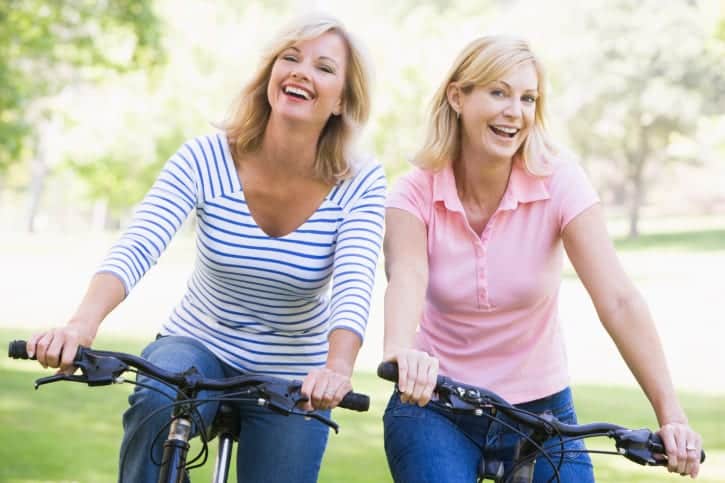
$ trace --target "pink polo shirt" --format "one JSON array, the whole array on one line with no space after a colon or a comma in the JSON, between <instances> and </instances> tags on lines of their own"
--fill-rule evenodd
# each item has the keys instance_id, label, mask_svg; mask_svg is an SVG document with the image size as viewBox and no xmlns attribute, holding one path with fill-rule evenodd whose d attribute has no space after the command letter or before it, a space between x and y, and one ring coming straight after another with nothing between
<instances>
[{"instance_id":1,"label":"pink polo shirt","mask_svg":"<svg viewBox=\"0 0 725 483\"><path fill-rule=\"evenodd\" d=\"M437 172L417 168L401 178L387 200L387 207L405 210L420 219L426 226L429 263L429 281L423 315L416 338L417 348L439 358L441 373L463 382L493 390L514 404L534 400L562 390L569 382L564 342L558 318L558 298L563 261L562 230L577 215L599 201L598 197L580 166L574 162L558 160L554 165L553 174L544 178L532 176L517 161L512 169L508 186L499 206L481 234L476 234L467 222L450 166Z\"/></svg>"}]
</instances>

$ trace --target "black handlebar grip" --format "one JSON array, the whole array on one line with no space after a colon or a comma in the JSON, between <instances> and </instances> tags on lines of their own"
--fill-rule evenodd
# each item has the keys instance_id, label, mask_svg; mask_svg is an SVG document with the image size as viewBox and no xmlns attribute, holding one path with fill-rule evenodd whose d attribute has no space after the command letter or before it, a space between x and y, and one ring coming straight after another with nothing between
<instances>
[{"instance_id":1,"label":"black handlebar grip","mask_svg":"<svg viewBox=\"0 0 725 483\"><path fill-rule=\"evenodd\" d=\"M30 359L30 358L27 352L27 345L26 341L22 340L14 340L9 343L8 350L8 357L15 359Z\"/></svg>"},{"instance_id":2,"label":"black handlebar grip","mask_svg":"<svg viewBox=\"0 0 725 483\"><path fill-rule=\"evenodd\" d=\"M656 433L652 433L650 440L651 444L659 446L662 450L661 453L665 455L665 447L660 435ZM706 456L704 450L701 450L700 463L704 463ZM663 459L663 465L666 465L666 461Z\"/></svg>"},{"instance_id":3,"label":"black handlebar grip","mask_svg":"<svg viewBox=\"0 0 725 483\"><path fill-rule=\"evenodd\" d=\"M368 411L370 404L370 399L368 395L353 392L351 391L345 395L341 402L340 402L339 406L346 409L358 411L363 412Z\"/></svg>"},{"instance_id":4,"label":"black handlebar grip","mask_svg":"<svg viewBox=\"0 0 725 483\"><path fill-rule=\"evenodd\" d=\"M378 377L391 382L397 382L398 378L398 367L396 362L385 361L380 363L377 369L377 373Z\"/></svg>"}]
</instances>

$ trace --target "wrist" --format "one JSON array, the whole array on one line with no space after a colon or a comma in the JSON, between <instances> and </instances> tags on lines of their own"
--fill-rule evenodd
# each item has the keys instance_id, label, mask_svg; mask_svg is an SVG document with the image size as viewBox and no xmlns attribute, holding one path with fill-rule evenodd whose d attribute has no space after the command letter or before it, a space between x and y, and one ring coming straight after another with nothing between
<instances>
[{"instance_id":1,"label":"wrist","mask_svg":"<svg viewBox=\"0 0 725 483\"><path fill-rule=\"evenodd\" d=\"M347 377L351 377L353 370L353 364L349 361L339 358L328 358L325 367L339 374L345 375Z\"/></svg>"},{"instance_id":2,"label":"wrist","mask_svg":"<svg viewBox=\"0 0 725 483\"><path fill-rule=\"evenodd\" d=\"M90 345L95 338L99 325L77 316L75 316L67 323L67 327L75 330L78 334L81 345Z\"/></svg>"},{"instance_id":3,"label":"wrist","mask_svg":"<svg viewBox=\"0 0 725 483\"><path fill-rule=\"evenodd\" d=\"M414 348L412 344L389 343L391 344L384 344L383 353L383 360L389 360L395 356L405 351L411 350Z\"/></svg>"},{"instance_id":4,"label":"wrist","mask_svg":"<svg viewBox=\"0 0 725 483\"><path fill-rule=\"evenodd\" d=\"M659 411L656 411L658 422L661 426L668 424L689 424L688 419L683 409L678 405L676 407L670 408L665 408Z\"/></svg>"}]
</instances>

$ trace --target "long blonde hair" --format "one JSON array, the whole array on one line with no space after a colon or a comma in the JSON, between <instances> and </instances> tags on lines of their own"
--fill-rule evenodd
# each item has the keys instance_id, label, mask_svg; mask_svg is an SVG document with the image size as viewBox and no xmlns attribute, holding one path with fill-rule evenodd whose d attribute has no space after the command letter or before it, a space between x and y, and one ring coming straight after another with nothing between
<instances>
[{"instance_id":1,"label":"long blonde hair","mask_svg":"<svg viewBox=\"0 0 725 483\"><path fill-rule=\"evenodd\" d=\"M451 83L456 82L465 94L470 93L474 87L485 85L500 78L514 68L526 63L532 63L536 70L538 79L538 93L535 111L535 121L528 135L515 157L520 158L529 172L534 175L543 176L551 172L549 161L556 150L545 128L545 111L546 91L545 73L541 64L526 42L520 39L503 36L486 36L477 39L467 45L455 60L452 67L433 97L426 137L423 146L413 159L414 164L423 168L437 170L442 168L460 156L461 144L461 129L457 114L448 101L447 90Z\"/></svg>"},{"instance_id":2,"label":"long blonde hair","mask_svg":"<svg viewBox=\"0 0 725 483\"><path fill-rule=\"evenodd\" d=\"M357 134L369 118L371 106L369 65L364 51L359 43L336 18L320 14L313 14L296 19L280 32L263 53L259 69L242 90L233 106L232 113L222 126L226 133L234 158L238 159L257 150L261 145L271 111L267 95L267 88L274 63L281 52L298 42L316 38L330 31L337 33L344 41L347 47L348 59L342 98L342 109L340 115L330 116L319 137L314 168L315 174L322 180L334 182L351 176L352 147Z\"/></svg>"}]
</instances>

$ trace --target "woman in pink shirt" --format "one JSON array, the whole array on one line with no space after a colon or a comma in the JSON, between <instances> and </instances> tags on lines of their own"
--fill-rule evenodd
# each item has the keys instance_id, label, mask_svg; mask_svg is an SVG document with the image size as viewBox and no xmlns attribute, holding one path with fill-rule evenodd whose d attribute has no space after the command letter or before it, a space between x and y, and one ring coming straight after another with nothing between
<instances>
[{"instance_id":1,"label":"woman in pink shirt","mask_svg":"<svg viewBox=\"0 0 725 483\"><path fill-rule=\"evenodd\" d=\"M398 361L399 383L384 416L386 453L395 482L474 482L481 453L496 454L509 466L516 438L513 432L484 418L452 417L429 404L438 372L463 382L490 389L512 402L536 413L551 411L564 422L576 422L557 307L564 249L593 300L600 318L652 404L667 451L669 471L697 476L702 437L691 429L676 396L656 331L646 304L621 267L608 235L598 197L578 164L557 155L544 128L545 79L542 66L525 42L505 37L484 37L469 44L456 60L434 98L427 139L414 161L417 167L401 179L387 200L385 249L388 285L385 297L385 359ZM561 482L594 482L591 462L580 441L572 441L560 470ZM548 481L554 470L541 458L535 469L534 482Z\"/></svg>"}]
</instances>

